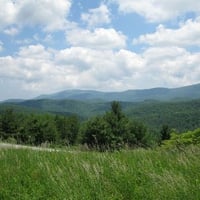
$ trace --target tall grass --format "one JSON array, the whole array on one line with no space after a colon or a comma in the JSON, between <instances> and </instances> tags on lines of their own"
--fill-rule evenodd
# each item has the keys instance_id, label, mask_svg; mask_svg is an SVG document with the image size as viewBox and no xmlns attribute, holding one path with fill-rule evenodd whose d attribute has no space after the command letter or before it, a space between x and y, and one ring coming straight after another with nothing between
<instances>
[{"instance_id":1,"label":"tall grass","mask_svg":"<svg viewBox=\"0 0 200 200\"><path fill-rule=\"evenodd\" d=\"M32 200L46 199L55 200L117 200L146 199L158 200L167 199L196 200L200 199L200 148L194 146L187 149L183 152L178 151L154 150L142 150L126 151L110 153L84 152L73 151L71 152L49 152L35 151L28 149L4 149L0 150L0 199L3 200Z\"/></svg>"}]
</instances>

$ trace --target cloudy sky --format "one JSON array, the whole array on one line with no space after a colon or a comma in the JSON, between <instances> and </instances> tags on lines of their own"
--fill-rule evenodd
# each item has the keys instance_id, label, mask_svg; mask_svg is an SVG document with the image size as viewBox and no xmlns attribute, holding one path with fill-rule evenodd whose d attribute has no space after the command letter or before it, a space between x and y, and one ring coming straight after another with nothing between
<instances>
[{"instance_id":1,"label":"cloudy sky","mask_svg":"<svg viewBox=\"0 0 200 200\"><path fill-rule=\"evenodd\" d=\"M176 87L193 84L200 82L200 0L194 0L0 0L0 100L11 98L31 98L41 94L51 93L69 89L90 89L104 91L120 91L130 89L137 89L157 87Z\"/></svg>"}]
</instances>

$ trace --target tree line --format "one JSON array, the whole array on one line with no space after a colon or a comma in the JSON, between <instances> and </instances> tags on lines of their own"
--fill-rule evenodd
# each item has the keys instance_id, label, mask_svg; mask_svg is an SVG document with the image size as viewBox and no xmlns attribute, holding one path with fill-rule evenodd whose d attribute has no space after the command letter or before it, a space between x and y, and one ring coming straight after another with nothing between
<instances>
[{"instance_id":1,"label":"tree line","mask_svg":"<svg viewBox=\"0 0 200 200\"><path fill-rule=\"evenodd\" d=\"M160 144L162 140L169 139L170 130L168 126L164 125L158 134L152 133L143 123L128 118L122 111L120 104L117 102L112 102L110 110L103 115L90 118L82 123L77 116L66 116L47 114L25 114L16 112L12 109L7 109L0 113L0 138L3 140L7 140L12 139L18 143L21 144L40 145L44 143L59 145L70 145L85 144L92 149L98 149L99 151L120 149L126 147L132 148L139 147L148 147L156 144Z\"/></svg>"}]
</instances>

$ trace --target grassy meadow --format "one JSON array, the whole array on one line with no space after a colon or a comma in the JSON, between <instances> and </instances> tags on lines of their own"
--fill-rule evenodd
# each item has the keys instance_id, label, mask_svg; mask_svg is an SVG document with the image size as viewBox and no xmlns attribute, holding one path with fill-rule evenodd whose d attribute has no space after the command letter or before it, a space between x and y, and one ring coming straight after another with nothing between
<instances>
[{"instance_id":1,"label":"grassy meadow","mask_svg":"<svg viewBox=\"0 0 200 200\"><path fill-rule=\"evenodd\" d=\"M139 149L130 151L126 150L119 152L106 152L102 153L96 152L81 152L77 150L67 151L54 151L50 152L44 151L37 151L29 149L0 149L0 199L4 200L65 200L130 200L134 199L170 200L178 199L185 200L196 200L200 199L200 147L192 146L183 151L177 150L149 150Z\"/></svg>"}]
</instances>

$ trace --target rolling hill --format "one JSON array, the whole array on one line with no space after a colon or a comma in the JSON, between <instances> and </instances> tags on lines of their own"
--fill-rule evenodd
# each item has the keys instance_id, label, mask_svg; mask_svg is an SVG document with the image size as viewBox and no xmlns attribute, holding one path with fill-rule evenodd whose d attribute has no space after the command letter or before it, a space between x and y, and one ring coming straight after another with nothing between
<instances>
[{"instance_id":1,"label":"rolling hill","mask_svg":"<svg viewBox=\"0 0 200 200\"><path fill-rule=\"evenodd\" d=\"M132 90L121 92L102 92L87 90L70 90L48 95L43 95L37 98L29 100L7 101L0 103L0 111L6 108L11 107L19 112L34 113L42 113L46 112L54 114L69 116L70 115L77 115L80 119L85 120L94 116L103 114L110 109L110 105L111 101L115 100L119 101L125 114L131 118L142 121L147 124L150 128L155 129L160 128L163 124L167 124L171 127L181 131L186 130L191 130L200 126L200 84L188 86L185 87L171 89L165 88L158 88L142 90Z\"/></svg>"},{"instance_id":2,"label":"rolling hill","mask_svg":"<svg viewBox=\"0 0 200 200\"><path fill-rule=\"evenodd\" d=\"M52 94L46 95L42 95L36 98L37 99L49 99L60 100L65 99L87 101L107 101L105 102L113 101L138 102L149 100L170 101L184 100L199 99L200 99L200 84L195 84L197 85L193 85L177 88L171 88L173 89L165 88L157 88L138 90L130 90L119 92L104 92L89 90L67 90Z\"/></svg>"},{"instance_id":3,"label":"rolling hill","mask_svg":"<svg viewBox=\"0 0 200 200\"><path fill-rule=\"evenodd\" d=\"M180 131L191 130L200 127L200 99L198 100L183 101L169 102L149 101L139 102L120 102L123 112L129 117L143 122L152 129L159 129L163 124L167 124L171 127L176 129ZM26 112L30 111L30 113L46 113L44 112L60 115L70 116L71 115L76 115L82 120L86 120L91 117L103 114L110 109L110 102L90 102L70 100L60 100L44 99L39 100L30 100L21 102L13 103L6 103L0 104L0 111L4 108L12 107L14 109L19 112Z\"/></svg>"}]
</instances>

